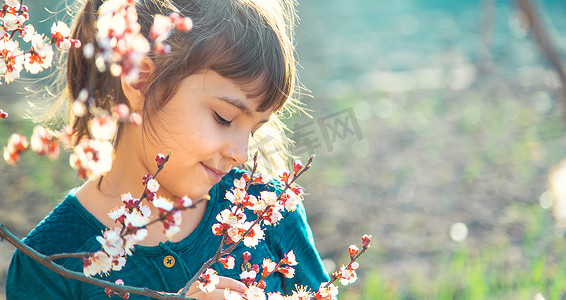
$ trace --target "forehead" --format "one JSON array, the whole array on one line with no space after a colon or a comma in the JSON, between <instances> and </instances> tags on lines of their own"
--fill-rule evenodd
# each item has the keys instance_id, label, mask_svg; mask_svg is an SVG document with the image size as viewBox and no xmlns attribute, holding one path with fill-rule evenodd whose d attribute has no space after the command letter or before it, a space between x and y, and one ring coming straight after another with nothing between
<instances>
[{"instance_id":1,"label":"forehead","mask_svg":"<svg viewBox=\"0 0 566 300\"><path fill-rule=\"evenodd\" d=\"M256 112L264 101L266 93L261 91L261 79L246 81L248 82L238 81L238 82L224 77L212 70L207 70L200 73L202 81L204 92L211 96L221 99L239 108L243 111L249 114ZM271 113L271 108L265 111Z\"/></svg>"}]
</instances>

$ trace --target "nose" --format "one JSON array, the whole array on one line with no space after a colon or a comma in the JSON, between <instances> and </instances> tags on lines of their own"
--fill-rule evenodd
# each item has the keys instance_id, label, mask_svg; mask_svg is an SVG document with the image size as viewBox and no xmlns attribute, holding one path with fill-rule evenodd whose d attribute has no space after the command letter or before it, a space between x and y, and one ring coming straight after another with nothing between
<instances>
[{"instance_id":1,"label":"nose","mask_svg":"<svg viewBox=\"0 0 566 300\"><path fill-rule=\"evenodd\" d=\"M228 138L228 142L224 148L221 154L225 157L234 165L240 165L244 163L248 160L248 151L249 135L240 134L236 134Z\"/></svg>"}]
</instances>

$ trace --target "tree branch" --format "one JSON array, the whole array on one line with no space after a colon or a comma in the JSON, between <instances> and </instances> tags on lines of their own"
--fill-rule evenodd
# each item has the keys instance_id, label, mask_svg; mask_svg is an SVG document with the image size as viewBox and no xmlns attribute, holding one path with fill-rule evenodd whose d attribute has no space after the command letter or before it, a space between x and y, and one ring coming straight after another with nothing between
<instances>
[{"instance_id":1,"label":"tree branch","mask_svg":"<svg viewBox=\"0 0 566 300\"><path fill-rule=\"evenodd\" d=\"M243 234L241 239L239 241L235 242L228 247L226 249L222 250L226 244L225 245L225 240L226 235L224 235L221 242L218 250L212 258L208 260L190 280L185 286L182 291L182 294L186 293L191 285L196 281L205 270L215 263L216 263L219 258L225 255L229 255L244 239L250 232L254 226L261 222L263 217L267 212L271 206L270 205L257 217L247 231ZM313 153L310 157L307 163L292 179L289 183L285 182L285 187L279 195L277 199L279 201L286 191L295 181L300 176L309 169L315 156ZM248 182L245 187L246 192L250 185L253 180L254 173L256 169L257 165L257 151L254 157L254 164L250 178Z\"/></svg>"},{"instance_id":2,"label":"tree branch","mask_svg":"<svg viewBox=\"0 0 566 300\"><path fill-rule=\"evenodd\" d=\"M13 245L24 254L37 261L46 267L67 279L74 279L104 288L108 288L117 292L135 294L146 296L156 299L167 300L175 300L179 299L190 300L196 300L196 299L183 296L183 294L161 292L145 288L140 288L116 284L96 278L86 276L82 273L66 269L66 268L51 261L53 258L43 255L22 242L16 237L0 222L0 240L5 240Z\"/></svg>"},{"instance_id":3,"label":"tree branch","mask_svg":"<svg viewBox=\"0 0 566 300\"><path fill-rule=\"evenodd\" d=\"M516 4L527 20L530 32L543 55L547 58L551 65L558 74L562 87L563 94L562 95L565 106L566 104L566 72L562 64L562 62L555 47L546 31L535 7L530 0L516 0Z\"/></svg>"},{"instance_id":4,"label":"tree branch","mask_svg":"<svg viewBox=\"0 0 566 300\"><path fill-rule=\"evenodd\" d=\"M51 261L59 259L68 258L75 258L84 259L89 257L92 253L90 252L82 252L80 253L60 253L47 256L46 257L47 260Z\"/></svg>"},{"instance_id":5,"label":"tree branch","mask_svg":"<svg viewBox=\"0 0 566 300\"><path fill-rule=\"evenodd\" d=\"M176 208L166 213L161 215L157 218L140 227L136 227L133 229L127 228L129 229L122 230L125 232L121 233L122 237L126 235L131 234L134 230L144 229L151 225L164 220L168 218L167 217L171 215L177 211L182 211L188 209L196 208L196 204L197 205L207 200L205 198L201 198L195 201L191 204L193 205L177 209L178 208Z\"/></svg>"}]
</instances>

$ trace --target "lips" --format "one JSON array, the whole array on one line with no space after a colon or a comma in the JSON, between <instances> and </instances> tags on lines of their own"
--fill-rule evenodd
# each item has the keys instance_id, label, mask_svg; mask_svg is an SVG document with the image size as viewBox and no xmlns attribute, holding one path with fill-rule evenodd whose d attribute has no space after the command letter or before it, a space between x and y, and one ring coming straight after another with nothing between
<instances>
[{"instance_id":1,"label":"lips","mask_svg":"<svg viewBox=\"0 0 566 300\"><path fill-rule=\"evenodd\" d=\"M214 181L219 182L223 176L227 174L229 172L225 172L209 166L201 162L201 164L203 167L205 171Z\"/></svg>"}]
</instances>

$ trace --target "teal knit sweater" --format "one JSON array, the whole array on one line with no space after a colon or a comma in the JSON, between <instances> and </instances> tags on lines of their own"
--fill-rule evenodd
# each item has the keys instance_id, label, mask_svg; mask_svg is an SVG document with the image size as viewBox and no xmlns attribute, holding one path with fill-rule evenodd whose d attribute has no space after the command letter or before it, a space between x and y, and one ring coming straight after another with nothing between
<instances>
[{"instance_id":1,"label":"teal knit sweater","mask_svg":"<svg viewBox=\"0 0 566 300\"><path fill-rule=\"evenodd\" d=\"M211 198L203 218L197 227L189 236L178 242L166 242L150 247L136 245L133 256L127 257L127 263L121 271L113 271L108 275L100 278L113 282L117 279L121 279L128 285L169 292L178 292L207 259L213 256L222 238L212 233L211 228L216 221L216 215L231 204L224 197L226 191L232 188L234 179L240 177L244 171L235 168L209 191ZM277 273L266 279L268 293L276 290L289 295L296 285L307 286L316 292L321 282L328 281L328 277L324 271L319 255L315 248L312 233L307 223L304 207L300 204L295 212L286 212L282 221L276 226L265 226L265 240L260 242L255 248L248 248L241 243L232 253L236 260L236 267L231 270L224 269L218 263L213 266L219 274L239 280L242 253L249 250L253 256L249 263L261 265L263 258L279 261L287 251L293 250L298 262L294 278L288 279ZM85 209L78 201L72 189L62 202L24 239L25 243L45 255L57 253L84 252L94 252L100 250L102 245L95 239L106 227ZM19 251L15 251L10 265L6 285L7 299L109 299L102 288L71 279L67 279L46 268ZM54 261L73 271L82 272L83 261L75 258ZM269 189L281 193L281 183L272 182L268 185L252 185L248 192L257 196L261 190ZM149 299L143 296L131 295L130 299ZM255 215L248 213L248 220L255 219Z\"/></svg>"}]
</instances>

